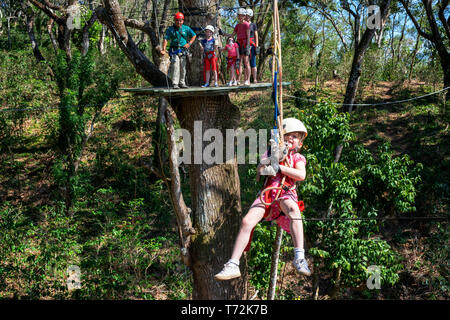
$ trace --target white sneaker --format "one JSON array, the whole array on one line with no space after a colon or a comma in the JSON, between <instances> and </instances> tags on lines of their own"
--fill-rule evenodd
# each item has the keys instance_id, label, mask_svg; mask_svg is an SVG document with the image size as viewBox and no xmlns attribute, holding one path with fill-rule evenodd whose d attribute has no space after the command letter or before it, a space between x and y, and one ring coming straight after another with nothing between
<instances>
[{"instance_id":1,"label":"white sneaker","mask_svg":"<svg viewBox=\"0 0 450 320\"><path fill-rule=\"evenodd\" d=\"M245 80L244 85L249 86L250 85L250 81L246 81Z\"/></svg>"},{"instance_id":2,"label":"white sneaker","mask_svg":"<svg viewBox=\"0 0 450 320\"><path fill-rule=\"evenodd\" d=\"M226 85L230 86L233 86L233 81L231 81Z\"/></svg>"},{"instance_id":3,"label":"white sneaker","mask_svg":"<svg viewBox=\"0 0 450 320\"><path fill-rule=\"evenodd\" d=\"M232 85L234 86L238 86L240 84L235 80L234 80Z\"/></svg>"},{"instance_id":4,"label":"white sneaker","mask_svg":"<svg viewBox=\"0 0 450 320\"><path fill-rule=\"evenodd\" d=\"M214 84L215 87L218 87L218 83L216 81Z\"/></svg>"},{"instance_id":5,"label":"white sneaker","mask_svg":"<svg viewBox=\"0 0 450 320\"><path fill-rule=\"evenodd\" d=\"M214 276L215 279L219 281L228 280L240 277L241 275L239 268L239 266L234 263L231 262L227 262L221 272L220 272Z\"/></svg>"},{"instance_id":6,"label":"white sneaker","mask_svg":"<svg viewBox=\"0 0 450 320\"><path fill-rule=\"evenodd\" d=\"M311 272L308 266L306 259L298 259L293 261L293 264L297 271L299 273L303 275L310 276L311 274Z\"/></svg>"}]
</instances>

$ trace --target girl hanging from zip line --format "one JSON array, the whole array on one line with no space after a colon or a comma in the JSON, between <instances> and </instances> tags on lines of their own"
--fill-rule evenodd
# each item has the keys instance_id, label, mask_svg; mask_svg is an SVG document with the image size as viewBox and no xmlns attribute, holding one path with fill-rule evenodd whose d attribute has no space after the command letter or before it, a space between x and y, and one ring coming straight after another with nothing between
<instances>
[{"instance_id":1,"label":"girl hanging from zip line","mask_svg":"<svg viewBox=\"0 0 450 320\"><path fill-rule=\"evenodd\" d=\"M303 181L306 176L306 159L299 152L307 135L307 130L303 123L299 120L294 118L285 118L282 123L284 134L284 141L287 145L287 154L279 165L278 162L272 163L272 169L275 175L268 177L263 189L266 190L263 194L259 193L257 198L253 203L249 211L242 221L241 227L236 239L230 260L226 262L222 271L215 275L215 280L228 280L240 277L239 261L244 251L249 251L251 238L256 224L264 218L268 221L275 220L283 229L291 234L294 246L294 257L293 264L298 273L309 276L311 273L305 258L303 228L300 209L304 203L298 201L295 185L296 181ZM267 168L261 164L258 167L258 173ZM267 155L263 155L261 163L266 163ZM284 187L281 191L279 187Z\"/></svg>"}]
</instances>

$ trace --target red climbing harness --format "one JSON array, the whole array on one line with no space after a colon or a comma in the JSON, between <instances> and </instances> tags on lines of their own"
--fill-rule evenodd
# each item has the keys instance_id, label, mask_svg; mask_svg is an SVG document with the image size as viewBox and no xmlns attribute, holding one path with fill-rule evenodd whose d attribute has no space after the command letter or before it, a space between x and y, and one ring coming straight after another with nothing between
<instances>
[{"instance_id":1,"label":"red climbing harness","mask_svg":"<svg viewBox=\"0 0 450 320\"><path fill-rule=\"evenodd\" d=\"M265 207L264 219L267 221L276 220L279 225L288 232L290 232L289 223L290 225L290 219L282 211L279 203L280 199L279 198L282 192L287 193L296 189L295 183L290 182L287 180L285 174L280 182L277 186L271 185L271 179L266 178L264 185L258 196L260 201ZM249 241L244 251L249 251L254 231L254 228L250 235ZM300 212L304 211L304 201L296 201L299 208ZM273 190L279 190L274 197ZM285 166L285 160L280 164Z\"/></svg>"}]
</instances>

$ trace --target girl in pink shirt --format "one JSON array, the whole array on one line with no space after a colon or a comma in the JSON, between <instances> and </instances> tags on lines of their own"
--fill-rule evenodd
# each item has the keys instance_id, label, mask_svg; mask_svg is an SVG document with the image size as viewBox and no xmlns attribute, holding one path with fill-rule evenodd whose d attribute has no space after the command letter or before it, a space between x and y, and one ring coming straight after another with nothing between
<instances>
[{"instance_id":1,"label":"girl in pink shirt","mask_svg":"<svg viewBox=\"0 0 450 320\"><path fill-rule=\"evenodd\" d=\"M301 181L305 179L306 175L306 159L299 152L307 135L307 130L303 123L299 120L294 118L285 118L282 123L284 132L284 141L287 146L288 152L284 160L275 168L275 164L271 164L275 175L267 178L262 195L261 192L253 203L249 211L242 221L241 227L237 236L232 253L231 258L224 266L221 272L215 275L215 280L229 280L240 277L239 261L244 251L248 251L253 231L257 223L263 219L270 220L276 219L277 223L285 230L291 234L294 246L294 258L293 265L300 274L309 276L311 273L308 266L303 246L303 226L301 218L301 210L303 207L303 203L298 201L295 185L296 181ZM272 189L272 187L280 187L284 176L285 179L282 190L278 189ZM265 166L260 164L258 172ZM278 198L275 197L279 194Z\"/></svg>"},{"instance_id":2,"label":"girl in pink shirt","mask_svg":"<svg viewBox=\"0 0 450 320\"><path fill-rule=\"evenodd\" d=\"M232 37L229 37L227 41L227 45L222 49L220 50L225 51L227 51L227 69L229 70L230 74L230 80L228 84L228 86L230 86L237 85L237 81L236 72L238 73L239 72L236 68L237 65L239 65L239 48L238 44L234 42Z\"/></svg>"}]
</instances>

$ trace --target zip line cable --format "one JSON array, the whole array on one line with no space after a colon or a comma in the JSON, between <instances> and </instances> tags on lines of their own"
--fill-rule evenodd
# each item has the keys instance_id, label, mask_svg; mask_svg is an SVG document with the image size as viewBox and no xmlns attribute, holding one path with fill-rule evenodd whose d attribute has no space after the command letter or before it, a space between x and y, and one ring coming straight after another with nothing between
<instances>
[{"instance_id":1,"label":"zip line cable","mask_svg":"<svg viewBox=\"0 0 450 320\"><path fill-rule=\"evenodd\" d=\"M383 105L398 104L407 102L421 99L430 96L437 94L450 89L450 86L445 88L431 93L416 97L402 100L382 102L383 103L375 103L369 104L371 103L361 104L343 104L336 102L331 102L333 103L346 106L378 106ZM0 112L11 112L43 110L47 110L63 108L91 107L99 107L102 105L67 105L69 106L47 107L34 107L14 108L10 108L0 109ZM309 102L319 103L322 101L310 99L289 95L284 93L283 96L291 98L301 100ZM107 104L113 104L123 102L119 101L117 102L111 102Z\"/></svg>"},{"instance_id":2,"label":"zip line cable","mask_svg":"<svg viewBox=\"0 0 450 320\"><path fill-rule=\"evenodd\" d=\"M333 102L333 103L345 106L376 106L394 104L398 104L416 100L421 99L425 97L434 95L447 90L450 89L450 86L443 89L427 94L417 97L401 100L394 101L390 101L379 103L373 103L351 104L344 104L336 102ZM286 97L290 97L291 98L310 102L319 103L322 101L304 98L285 94Z\"/></svg>"},{"instance_id":3,"label":"zip line cable","mask_svg":"<svg viewBox=\"0 0 450 320\"><path fill-rule=\"evenodd\" d=\"M429 217L423 216L419 217L388 217L366 218L345 218L335 217L316 218L312 217L294 218L290 218L291 220L314 221L341 221L339 220L346 221L383 221L406 220L441 220L445 221L450 220L450 216L441 216L443 217L435 216L431 216Z\"/></svg>"}]
</instances>

